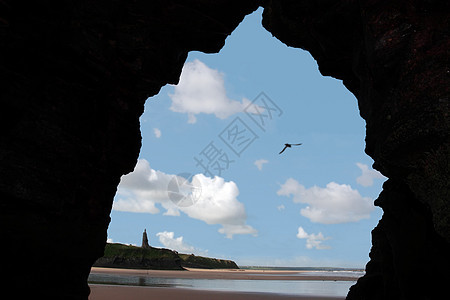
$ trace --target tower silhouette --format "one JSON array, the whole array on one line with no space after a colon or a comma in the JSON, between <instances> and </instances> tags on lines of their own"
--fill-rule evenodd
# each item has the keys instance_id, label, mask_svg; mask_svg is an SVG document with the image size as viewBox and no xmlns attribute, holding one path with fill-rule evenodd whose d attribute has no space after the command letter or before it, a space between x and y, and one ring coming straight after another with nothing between
<instances>
[{"instance_id":1,"label":"tower silhouette","mask_svg":"<svg viewBox=\"0 0 450 300\"><path fill-rule=\"evenodd\" d=\"M150 246L148 241L147 232L146 234L146 229L144 229L142 240L142 246L140 247L145 248L150 248Z\"/></svg>"}]
</instances>

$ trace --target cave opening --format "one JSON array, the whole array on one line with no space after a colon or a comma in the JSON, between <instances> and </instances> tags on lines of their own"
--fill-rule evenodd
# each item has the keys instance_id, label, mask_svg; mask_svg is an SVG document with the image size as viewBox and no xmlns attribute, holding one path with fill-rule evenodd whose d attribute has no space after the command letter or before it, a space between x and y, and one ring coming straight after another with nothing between
<instances>
[{"instance_id":1,"label":"cave opening","mask_svg":"<svg viewBox=\"0 0 450 300\"><path fill-rule=\"evenodd\" d=\"M381 216L381 211L372 205L381 190L383 176L371 168L372 161L364 152L364 120L360 117L356 99L343 85L341 81L320 74L316 63L309 53L300 49L287 47L261 26L262 12L262 7L246 17L227 39L219 54L205 54L201 52L190 52L183 69L178 85L167 85L156 95L147 100L144 112L140 119L143 142L137 168L121 182L114 202L108 234L109 241L140 245L141 230L147 228L152 246L170 248L178 251L236 260L239 266L314 267L347 267L363 269L368 260L368 254L371 246L370 233ZM201 192L191 205L179 205L170 199L170 182L175 174L197 182ZM303 142L300 148L279 155L280 149L287 142ZM238 141L233 144L233 129L243 134ZM260 108L259 114L272 113L261 119L254 110ZM202 173L206 178L195 178Z\"/></svg>"},{"instance_id":2,"label":"cave opening","mask_svg":"<svg viewBox=\"0 0 450 300\"><path fill-rule=\"evenodd\" d=\"M447 291L450 231L448 194L450 163L448 97L449 4L444 1L187 1L64 1L24 2L0 0L0 85L2 134L0 140L0 180L2 236L7 258L2 266L9 275L3 285L21 295L31 291L48 298L85 299L90 295L86 280L93 262L103 254L113 201L121 176L133 171L141 146L140 117L144 110L145 99L158 93L163 85L177 83L189 51L216 53L223 47L225 39L248 14L263 5L263 26L286 45L307 50L317 62L321 74L338 78L357 98L361 117L366 121L366 153L374 159L374 167L388 177L376 202L383 210L383 217L372 232L372 246L365 276L351 289L348 299L436 299ZM146 102L167 105L158 115L167 116L157 124L142 119L142 129L150 154L142 153L141 170L149 179L161 176L196 172L200 164L195 158L206 146L221 145L231 157L221 157L231 166L219 181L210 182L209 187L222 187L236 198L220 198L234 209L205 214L211 206L193 209L194 205L176 207L150 203L145 208L154 215L132 214L126 224L153 217L164 225L170 219L172 228L149 228L146 220L139 225L139 231L147 227L151 245L161 238L187 244L186 248L234 258L245 248L244 241L270 240L258 246L258 253L278 243L277 253L290 257L283 249L303 249L305 253L330 253L342 246L345 236L330 229L349 226L349 233L365 220L341 224L322 224L324 209L314 196L319 193L345 189L355 198L376 196L363 194L361 185L368 184L373 176L369 161L353 161L335 170L348 170L341 177L313 162L346 163L338 150L345 146L346 136L339 136L337 144L330 136L357 114L354 98L339 103L352 106L344 114L329 95L313 101L317 95L325 95L330 89L307 84L317 73L295 80L297 74L287 74L288 66L301 70L312 62L297 63L302 51L298 49L296 59L287 52L260 58L264 48L252 49L251 53L248 59L213 62L210 56L200 56L186 64L209 72L223 79L226 113L203 103L197 107L177 102L171 111L172 99L183 99L174 87L170 100ZM234 149L238 155L222 143L242 123L254 127L254 135L239 142L252 141L251 147ZM230 253L217 252L200 242L208 233L216 238L221 250L234 243ZM238 112L245 103L251 103L259 96L276 105L252 115L262 105L246 106L247 113ZM332 131L312 139L312 124L322 125ZM265 111L277 114L267 128L258 123ZM240 84L235 83L252 76L232 73L240 69L248 69L260 76ZM283 144L300 142L304 144L278 155ZM112 230L120 212L119 198L114 203ZM327 222L338 222L351 216L336 214ZM213 189L204 189L201 194L224 195ZM275 241L288 233L293 243ZM260 59L258 66L245 66L252 59ZM194 235L181 231L188 222ZM141 209L142 204L137 201L127 208ZM342 118L330 126L324 119ZM130 186L143 184L138 180L129 180ZM113 240L127 242L111 232ZM278 214L295 215L277 220ZM140 189L138 195L145 196L149 190ZM351 211L366 208L349 205ZM158 145L165 139L174 144ZM294 220L305 220L300 224L289 224ZM174 161L165 162L164 157L173 157ZM163 194L156 196L167 197L167 186Z\"/></svg>"}]
</instances>

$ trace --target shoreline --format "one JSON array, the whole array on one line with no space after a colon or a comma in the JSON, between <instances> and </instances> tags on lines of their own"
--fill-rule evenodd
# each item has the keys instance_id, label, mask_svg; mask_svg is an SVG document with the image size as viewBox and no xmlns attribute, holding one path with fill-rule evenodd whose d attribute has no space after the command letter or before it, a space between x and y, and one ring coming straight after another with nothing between
<instances>
[{"instance_id":1,"label":"shoreline","mask_svg":"<svg viewBox=\"0 0 450 300\"><path fill-rule=\"evenodd\" d=\"M88 300L118 300L125 299L142 300L146 299L187 300L191 299L200 300L266 300L273 299L290 300L294 299L303 300L307 299L316 300L344 300L346 296L322 296L320 294L292 294L274 291L255 290L243 291L238 288L235 290L222 290L203 288L188 288L181 286L150 285L144 286L131 284L131 285L112 284L107 282L103 283L93 281L88 284L92 290ZM324 281L344 281L348 282L352 281L356 282L357 278L349 276L327 276L322 273L310 274L315 272L308 271L286 270L260 270L238 269L202 269L168 270L124 269L93 267L90 273L94 275L119 276L128 276L135 279L136 277L143 278L143 282L148 279L156 278L164 278L168 280L177 279L208 279L235 280L252 281L256 282L260 280L281 281L289 281L296 285L295 281Z\"/></svg>"},{"instance_id":2,"label":"shoreline","mask_svg":"<svg viewBox=\"0 0 450 300\"><path fill-rule=\"evenodd\" d=\"M106 274L144 276L164 278L202 279L219 279L242 280L303 280L326 281L355 281L356 283L357 278L343 275L315 275L310 271L278 270L259 270L237 269L198 269L186 268L186 270L157 270L135 269L103 268L99 267L91 267L91 274ZM307 273L309 275L300 275L303 273Z\"/></svg>"}]
</instances>

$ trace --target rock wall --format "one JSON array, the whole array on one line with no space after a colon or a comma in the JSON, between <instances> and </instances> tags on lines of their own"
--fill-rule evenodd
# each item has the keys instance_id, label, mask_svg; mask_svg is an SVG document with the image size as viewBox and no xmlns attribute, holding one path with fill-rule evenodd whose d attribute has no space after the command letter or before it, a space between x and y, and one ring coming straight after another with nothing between
<instances>
[{"instance_id":1,"label":"rock wall","mask_svg":"<svg viewBox=\"0 0 450 300\"><path fill-rule=\"evenodd\" d=\"M449 53L450 45L449 30L449 1L347 1L329 0L307 1L266 1L263 22L264 27L289 46L302 48L310 52L317 61L322 74L343 80L344 85L357 97L361 116L366 120L366 153L374 159L374 167L389 177L380 196L374 203L384 210L382 219L372 233L372 247L365 275L350 291L347 299L438 299L438 295L445 295L445 283L450 279L447 271L449 266L450 218L449 188L450 146L449 94L450 84Z\"/></svg>"},{"instance_id":2,"label":"rock wall","mask_svg":"<svg viewBox=\"0 0 450 300\"><path fill-rule=\"evenodd\" d=\"M372 233L373 243L366 275L351 290L348 299L432 299L432 290L443 288L449 276L439 272L449 265L449 123L448 109L449 81L449 3L444 0L370 0L278 0L256 1L194 0L46 0L42 1L0 0L0 129L0 225L3 245L8 259L2 266L10 275L5 285L25 292L33 290L36 297L67 299L86 299L89 291L86 281L91 264L103 254L112 201L121 176L133 170L140 148L139 120L146 98L157 93L164 84L177 82L188 51L219 52L225 39L246 15L261 5L265 7L263 25L283 43L309 51L317 61L322 74L340 79L357 96L361 115L367 122L366 152L375 160L374 167L390 178L376 203L384 209L383 218ZM426 280L418 282L414 275L420 272ZM436 274L444 276L442 281L432 279Z\"/></svg>"},{"instance_id":3,"label":"rock wall","mask_svg":"<svg viewBox=\"0 0 450 300\"><path fill-rule=\"evenodd\" d=\"M188 51L218 52L224 45L225 39L247 14L255 10L258 5L253 1L133 0L46 0L42 1L0 0L0 97L2 105L0 109L0 222L2 245L7 259L1 269L10 274L4 285L18 292L34 292L34 297L65 299L87 299L89 291L86 281L91 266L95 260L103 255L113 198L121 176L133 170L137 160L141 144L139 117L143 112L145 99L156 94L166 83L177 83Z\"/></svg>"}]
</instances>

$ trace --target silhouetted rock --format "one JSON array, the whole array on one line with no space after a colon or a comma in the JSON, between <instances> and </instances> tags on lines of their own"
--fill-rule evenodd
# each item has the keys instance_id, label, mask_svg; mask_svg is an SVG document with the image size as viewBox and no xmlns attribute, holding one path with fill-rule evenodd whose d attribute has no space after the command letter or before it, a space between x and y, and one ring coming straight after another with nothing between
<instances>
[{"instance_id":1,"label":"silhouetted rock","mask_svg":"<svg viewBox=\"0 0 450 300\"><path fill-rule=\"evenodd\" d=\"M445 282L449 281L450 204L449 199L450 171L449 70L450 29L449 1L339 1L335 0L301 1L268 1L265 5L263 26L289 46L304 48L317 60L321 74L343 79L344 85L357 97L361 116L366 120L366 153L374 159L374 167L389 178L375 204L384 210L383 217L372 233L372 248L365 275L350 291L347 299L437 299L447 293Z\"/></svg>"},{"instance_id":2,"label":"silhouetted rock","mask_svg":"<svg viewBox=\"0 0 450 300\"><path fill-rule=\"evenodd\" d=\"M340 79L357 98L361 115L367 122L366 152L375 160L374 167L389 178L376 204L384 209L383 218L372 233L373 243L366 275L350 290L349 299L428 299L444 290L448 278L450 230L449 179L449 97L449 2L436 0L360 1L317 0L249 1L202 0L138 1L112 0L86 1L40 1L2 0L0 4L0 129L0 226L6 259L1 268L9 275L4 285L19 292L33 290L36 298L86 299L89 291L86 281L91 265L103 255L113 198L121 176L132 171L136 163L141 143L139 120L147 97L157 94L164 84L177 83L188 51L218 52L224 44L225 39L246 15L256 9L259 3L265 6L263 24L269 31L286 44L309 51L317 61L322 74ZM427 277L420 282L412 273Z\"/></svg>"},{"instance_id":3,"label":"silhouetted rock","mask_svg":"<svg viewBox=\"0 0 450 300\"><path fill-rule=\"evenodd\" d=\"M4 286L19 292L34 291L34 297L65 299L87 299L89 290L86 280L93 262L103 255L113 200L121 176L134 170L141 145L139 117L143 113L145 99L158 93L161 87L168 83L176 84L189 51L218 52L223 46L226 38L242 20L244 16L258 8L255 1L225 1L163 0L147 1L101 0L95 1L71 0L28 1L20 0L0 0L0 129L0 219L2 243L7 259L1 266L8 276Z\"/></svg>"}]
</instances>

